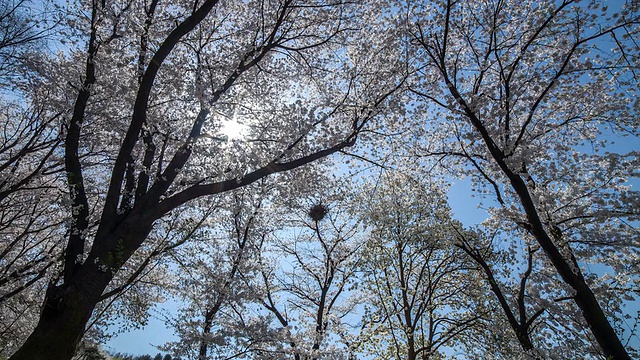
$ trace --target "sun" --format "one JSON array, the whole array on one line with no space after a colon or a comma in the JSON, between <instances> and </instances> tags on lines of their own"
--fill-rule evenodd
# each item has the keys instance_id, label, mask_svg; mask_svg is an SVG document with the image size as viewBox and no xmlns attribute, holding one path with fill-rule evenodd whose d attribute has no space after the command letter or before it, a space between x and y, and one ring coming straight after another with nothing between
<instances>
[{"instance_id":1,"label":"sun","mask_svg":"<svg viewBox=\"0 0 640 360\"><path fill-rule=\"evenodd\" d=\"M224 120L220 132L220 133L226 136L230 140L236 140L241 138L245 135L248 128L246 125L239 123L236 119Z\"/></svg>"}]
</instances>

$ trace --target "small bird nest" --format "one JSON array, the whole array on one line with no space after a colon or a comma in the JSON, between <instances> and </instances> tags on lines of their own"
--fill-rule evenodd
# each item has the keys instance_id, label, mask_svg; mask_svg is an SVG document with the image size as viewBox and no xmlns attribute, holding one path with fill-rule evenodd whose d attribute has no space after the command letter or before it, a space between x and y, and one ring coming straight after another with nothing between
<instances>
[{"instance_id":1,"label":"small bird nest","mask_svg":"<svg viewBox=\"0 0 640 360\"><path fill-rule=\"evenodd\" d=\"M323 219L326 215L328 212L328 208L321 204L317 204L313 206L309 210L308 214L311 219L315 221L319 221Z\"/></svg>"}]
</instances>

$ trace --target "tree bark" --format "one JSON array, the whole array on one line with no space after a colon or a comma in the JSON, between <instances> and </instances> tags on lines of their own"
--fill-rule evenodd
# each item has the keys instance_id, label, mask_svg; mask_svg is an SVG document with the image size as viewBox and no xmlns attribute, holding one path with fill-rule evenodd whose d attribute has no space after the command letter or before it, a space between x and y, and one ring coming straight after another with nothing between
<instances>
[{"instance_id":1,"label":"tree bark","mask_svg":"<svg viewBox=\"0 0 640 360\"><path fill-rule=\"evenodd\" d=\"M504 154L493 145L487 132L474 115L471 119L474 126L480 132L488 147L492 156L502 171L506 176L517 195L524 210L530 227L529 231L533 235L552 263L565 283L569 284L575 292L574 299L581 311L591 331L607 358L618 360L624 360L631 359L624 346L603 311L589 286L584 279L576 261L571 253L571 265L562 254L547 232L545 228L525 182L520 176L510 169L506 163Z\"/></svg>"},{"instance_id":2,"label":"tree bark","mask_svg":"<svg viewBox=\"0 0 640 360\"><path fill-rule=\"evenodd\" d=\"M463 98L445 72L443 72L445 82L451 94L462 108L471 124L480 135L494 161L509 181L512 188L516 193L523 208L529 224L528 230L535 238L550 260L565 283L571 286L575 293L574 299L581 311L592 333L608 359L619 360L631 359L624 346L603 311L589 286L584 279L576 261L571 253L571 264L565 259L556 245L550 237L546 230L524 179L510 168L506 161L507 156L498 146L476 114ZM445 68L443 63L441 68Z\"/></svg>"},{"instance_id":3,"label":"tree bark","mask_svg":"<svg viewBox=\"0 0 640 360\"><path fill-rule=\"evenodd\" d=\"M77 345L81 339L87 323L100 296L113 276L110 271L101 271L94 263L94 266L83 266L74 277L71 283L60 286L51 284L48 288L46 297L38 324L26 341L9 360L50 360L71 359L75 353Z\"/></svg>"},{"instance_id":4,"label":"tree bark","mask_svg":"<svg viewBox=\"0 0 640 360\"><path fill-rule=\"evenodd\" d=\"M114 272L123 265L146 238L155 219L148 216L149 212L141 208L132 212L115 228L105 236L95 238L91 253L68 280L61 284L49 284L39 321L35 329L16 353L9 360L68 360L72 358L81 339L95 307L101 300L101 296L114 277Z\"/></svg>"},{"instance_id":5,"label":"tree bark","mask_svg":"<svg viewBox=\"0 0 640 360\"><path fill-rule=\"evenodd\" d=\"M581 311L592 333L608 359L621 360L631 359L624 346L603 311L589 286L584 279L575 259L572 259L575 264L569 264L562 255L544 228L534 204L522 178L509 171L505 171L514 189L520 198L531 227L531 232L545 252L564 281L574 289L575 293L574 299Z\"/></svg>"}]
</instances>

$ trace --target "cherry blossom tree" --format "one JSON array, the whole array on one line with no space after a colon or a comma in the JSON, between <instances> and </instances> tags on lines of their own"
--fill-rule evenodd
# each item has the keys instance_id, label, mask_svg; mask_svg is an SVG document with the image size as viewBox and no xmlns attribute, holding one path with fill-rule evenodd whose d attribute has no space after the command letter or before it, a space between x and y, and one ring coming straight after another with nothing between
<instances>
[{"instance_id":1,"label":"cherry blossom tree","mask_svg":"<svg viewBox=\"0 0 640 360\"><path fill-rule=\"evenodd\" d=\"M0 119L1 126L0 137L0 320L0 353L3 357L13 352L24 339L38 315L44 287L49 276L59 264L57 254L63 245L64 230L63 226L64 218L53 210L63 206L60 158L57 153L60 142L58 135L58 124L60 113L52 112L43 104L43 99L35 97L25 101L20 96L31 97L35 92L25 84L31 81L34 75L30 70L26 55L37 46L43 45L48 37L49 24L45 22L38 23L44 16L45 2L39 11L29 1L1 1L0 6Z\"/></svg>"},{"instance_id":2,"label":"cherry blossom tree","mask_svg":"<svg viewBox=\"0 0 640 360\"><path fill-rule=\"evenodd\" d=\"M50 37L52 28L56 25L57 20L49 8L53 5L45 1L35 4L28 0L1 0L0 5L0 75L2 88L11 86L7 83L8 78L15 81L15 76L22 72L21 68L24 64L27 53L44 44L46 39Z\"/></svg>"},{"instance_id":3,"label":"cherry blossom tree","mask_svg":"<svg viewBox=\"0 0 640 360\"><path fill-rule=\"evenodd\" d=\"M466 260L463 252L453 246L457 237L442 188L418 181L401 173L388 173L378 182L368 190L361 215L372 228L363 263L365 274L364 284L370 297L368 303L363 336L373 338L364 347L377 359L417 359L442 357L444 348L452 348L489 313L489 309L475 299L474 289L478 287L478 273L476 267Z\"/></svg>"},{"instance_id":4,"label":"cherry blossom tree","mask_svg":"<svg viewBox=\"0 0 640 360\"><path fill-rule=\"evenodd\" d=\"M597 1L580 2L567 0L538 2L520 1L439 1L411 4L405 9L412 28L415 75L409 87L416 97L418 111L438 123L422 128L425 141L415 155L440 159L457 168L457 176L470 175L474 181L476 190L492 197L493 227L517 225L528 234L525 248L540 248L566 285L566 296L574 300L605 357L629 360L631 349L617 324L620 314L615 307L604 306L611 295L617 298L635 299L638 277L628 272L635 264L638 248L636 224L638 219L637 192L630 188L629 181L637 177L637 152L613 147L610 140L622 137L638 138L637 109L638 33L639 15L632 3L610 8ZM588 270L588 264L602 264L607 270L601 272Z\"/></svg>"},{"instance_id":5,"label":"cherry blossom tree","mask_svg":"<svg viewBox=\"0 0 640 360\"><path fill-rule=\"evenodd\" d=\"M503 323L505 331L511 333L503 339L513 339L518 345L518 349L511 345L514 341L501 341L488 335L488 342L497 345L504 342L505 347L497 347L495 351L518 358L531 359L558 358L600 358L601 352L594 338L590 336L585 336L584 329L585 325L572 298L566 296L567 287L557 275L540 249L529 246L522 252L512 250L520 248L510 242L522 242L518 230L508 233L493 229L492 234L485 234L479 231L464 230L456 228L457 238L455 246L463 250L479 267L485 279L483 293L491 293L495 299L491 319L491 328L495 329L497 324Z\"/></svg>"},{"instance_id":6,"label":"cherry blossom tree","mask_svg":"<svg viewBox=\"0 0 640 360\"><path fill-rule=\"evenodd\" d=\"M256 296L245 283L260 272L257 266L260 262L257 258L263 237L260 208L263 202L267 201L268 188L262 181L262 187L252 186L237 190L230 194L233 199L228 207L222 211L223 215L209 217L206 224L193 235L195 239L173 251L171 257L177 266L174 285L170 287L170 292L185 305L179 311L177 316L169 320L176 330L180 340L163 345L162 349L184 358L202 360L224 356L228 358L249 356L253 352L259 352L270 337L258 333L265 327L260 316L250 317L250 306L257 301ZM217 204L221 209L225 205Z\"/></svg>"},{"instance_id":7,"label":"cherry blossom tree","mask_svg":"<svg viewBox=\"0 0 640 360\"><path fill-rule=\"evenodd\" d=\"M56 131L52 127L55 117L40 122L38 108L25 109L14 103L5 103L2 116L3 128L0 137L0 306L2 317L0 332L4 341L14 345L3 349L3 353L19 344L21 338L9 334L24 334L30 327L30 322L37 315L43 287L51 271L58 266L57 253L61 250L64 233L63 224L64 218L51 210L63 206L60 177L58 173L60 166L54 154L57 144Z\"/></svg>"},{"instance_id":8,"label":"cherry blossom tree","mask_svg":"<svg viewBox=\"0 0 640 360\"><path fill-rule=\"evenodd\" d=\"M362 242L360 224L353 220L349 210L351 197L345 190L346 183L337 184L325 178L325 190L285 205L281 218L286 227L269 238L263 246L263 264L261 269L262 283L256 281L254 287L260 298L260 302L272 319L272 327L279 332L274 342L273 352L298 360L303 359L346 358L356 350L351 346L350 327L358 317L356 310L360 304L360 293L353 287L359 282L357 277L361 259L359 255Z\"/></svg>"},{"instance_id":9,"label":"cherry blossom tree","mask_svg":"<svg viewBox=\"0 0 640 360\"><path fill-rule=\"evenodd\" d=\"M362 352L383 357L437 357L454 346L470 358L495 351L504 357L574 357L627 359L638 355L629 304L637 302L640 284L638 253L638 150L628 145L638 141L638 35L640 16L635 2L604 5L599 1L356 1L82 0L69 4L5 0L0 5L0 347L12 359L71 359L81 340L102 337L117 313L133 324L145 324L150 307L178 284L185 289L183 316L175 321L183 341L167 347L199 359L221 355L261 358L358 357ZM470 177L491 217L471 232L452 219L436 167L454 178ZM357 201L352 187L328 179L327 172L348 173L346 167L328 167L328 156L339 153L388 172Z\"/></svg>"},{"instance_id":10,"label":"cherry blossom tree","mask_svg":"<svg viewBox=\"0 0 640 360\"><path fill-rule=\"evenodd\" d=\"M110 290L120 288L113 281L134 255L144 249L150 235L165 216L200 198L220 194L248 185L267 176L292 170L352 146L361 134L373 126L397 103L390 101L404 78L391 50L392 42L381 42L369 32L373 20L381 18L374 3L364 11L362 5L349 2L250 1L240 4L215 0L182 2L146 1L89 1L74 3L64 9L66 22L56 31L67 38L64 52L33 54L33 67L40 77L32 84L37 96L47 98L47 112L59 113L68 202L64 208L68 217L64 250L54 256L64 258L61 272L50 279L38 324L12 359L70 359L96 306ZM225 142L218 130L230 119L246 124L244 138Z\"/></svg>"}]
</instances>

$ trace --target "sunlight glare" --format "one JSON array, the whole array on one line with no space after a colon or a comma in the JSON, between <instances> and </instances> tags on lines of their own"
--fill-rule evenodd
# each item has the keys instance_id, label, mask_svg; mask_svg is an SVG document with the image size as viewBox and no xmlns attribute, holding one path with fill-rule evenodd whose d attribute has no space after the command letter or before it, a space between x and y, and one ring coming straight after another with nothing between
<instances>
[{"instance_id":1,"label":"sunlight glare","mask_svg":"<svg viewBox=\"0 0 640 360\"><path fill-rule=\"evenodd\" d=\"M235 120L228 120L223 122L223 124L220 130L220 133L226 136L230 140L235 140L239 139L244 136L247 129L247 125L241 124Z\"/></svg>"}]
</instances>

